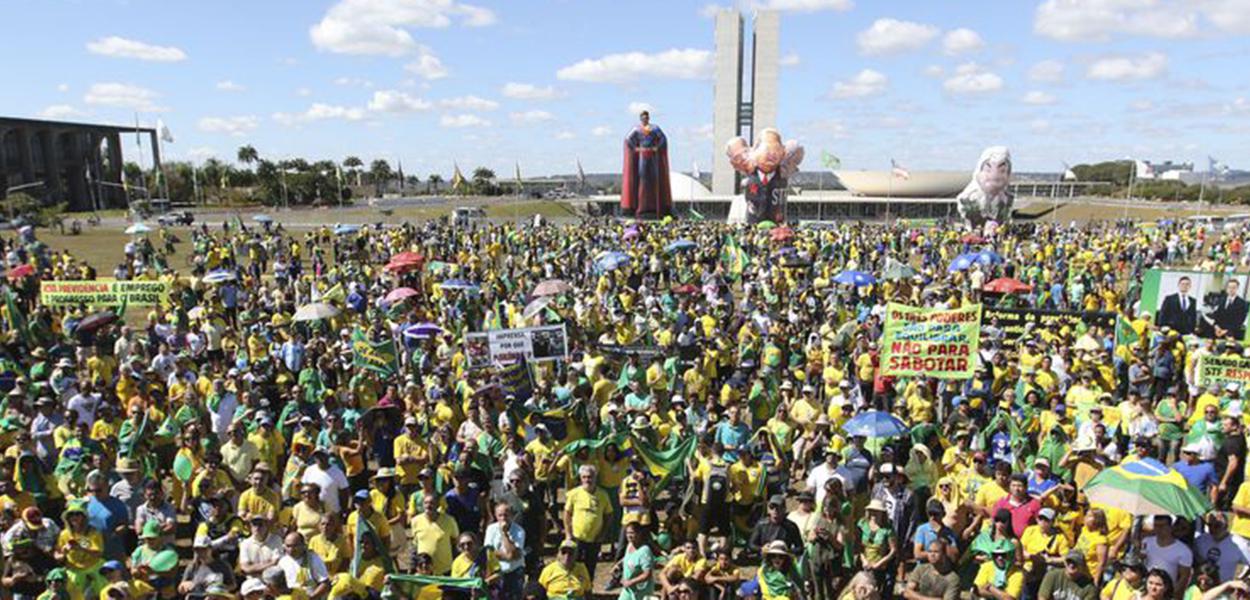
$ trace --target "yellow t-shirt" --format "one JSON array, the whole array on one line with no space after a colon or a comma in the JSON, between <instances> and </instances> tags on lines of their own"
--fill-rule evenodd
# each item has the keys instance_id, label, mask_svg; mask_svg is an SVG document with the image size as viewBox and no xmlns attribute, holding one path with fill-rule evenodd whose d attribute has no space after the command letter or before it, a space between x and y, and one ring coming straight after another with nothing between
<instances>
[{"instance_id":1,"label":"yellow t-shirt","mask_svg":"<svg viewBox=\"0 0 1250 600\"><path fill-rule=\"evenodd\" d=\"M979 487L976 493L975 500L976 505L983 509L988 509L992 507L1002 498L1007 495L1007 491L1000 486L997 481L992 479Z\"/></svg>"},{"instance_id":2,"label":"yellow t-shirt","mask_svg":"<svg viewBox=\"0 0 1250 600\"><path fill-rule=\"evenodd\" d=\"M403 457L415 457L419 462L409 463L397 463L396 468L400 485L410 486L418 483L418 475L425 462L429 457L428 450L420 437L414 438L405 433L398 436L393 443L393 452L396 459Z\"/></svg>"},{"instance_id":3,"label":"yellow t-shirt","mask_svg":"<svg viewBox=\"0 0 1250 600\"><path fill-rule=\"evenodd\" d=\"M267 489L258 491L254 488L249 488L240 495L238 504L240 516L246 519L254 515L260 515L270 519L276 518L281 507L281 501L275 492Z\"/></svg>"},{"instance_id":4,"label":"yellow t-shirt","mask_svg":"<svg viewBox=\"0 0 1250 600\"><path fill-rule=\"evenodd\" d=\"M1133 588L1117 576L1110 581L1101 589L1099 597L1102 600L1132 600L1138 590Z\"/></svg>"},{"instance_id":5,"label":"yellow t-shirt","mask_svg":"<svg viewBox=\"0 0 1250 600\"><path fill-rule=\"evenodd\" d=\"M450 577L469 577L471 568L473 567L475 557L461 553L453 560ZM471 576L487 579L499 572L499 562L494 550L486 549L486 562L484 571L480 570Z\"/></svg>"},{"instance_id":6,"label":"yellow t-shirt","mask_svg":"<svg viewBox=\"0 0 1250 600\"><path fill-rule=\"evenodd\" d=\"M95 570L103 561L102 555L103 551L103 542L101 533L90 528L82 534L77 534L67 528L61 531L57 540L57 548L63 547L72 541L75 545L67 554L65 558L65 565L69 568L75 570Z\"/></svg>"},{"instance_id":7,"label":"yellow t-shirt","mask_svg":"<svg viewBox=\"0 0 1250 600\"><path fill-rule=\"evenodd\" d=\"M297 530L307 541L318 533L320 524L323 517L322 513L302 502L298 502L291 507L290 512L290 520Z\"/></svg>"},{"instance_id":8,"label":"yellow t-shirt","mask_svg":"<svg viewBox=\"0 0 1250 600\"><path fill-rule=\"evenodd\" d=\"M308 548L317 554L325 564L329 573L335 573L345 566L343 563L351 552L347 545L347 537L341 534L337 540L329 540L323 534L318 533L308 540Z\"/></svg>"},{"instance_id":9,"label":"yellow t-shirt","mask_svg":"<svg viewBox=\"0 0 1250 600\"><path fill-rule=\"evenodd\" d=\"M1019 598L1023 587L1024 578L1024 574L1022 570L1013 566L1014 567L1010 567L1006 579L1006 585L998 589L1006 592L1009 596ZM993 561L988 561L981 564L974 581L974 585L978 587L994 585L995 574L997 570Z\"/></svg>"},{"instance_id":10,"label":"yellow t-shirt","mask_svg":"<svg viewBox=\"0 0 1250 600\"><path fill-rule=\"evenodd\" d=\"M1023 549L1027 554L1036 555L1044 552L1060 557L1065 556L1070 549L1070 544L1062 531L1055 529L1051 535L1046 535L1038 524L1026 527L1020 540ZM1025 565L1025 570L1031 570L1034 562L1028 561Z\"/></svg>"},{"instance_id":11,"label":"yellow t-shirt","mask_svg":"<svg viewBox=\"0 0 1250 600\"><path fill-rule=\"evenodd\" d=\"M576 540L584 542L590 542L597 541L606 519L612 514L613 510L609 497L600 489L596 489L593 493L588 491L583 487L579 486L569 491L566 496L565 511L571 514L572 537Z\"/></svg>"},{"instance_id":12,"label":"yellow t-shirt","mask_svg":"<svg viewBox=\"0 0 1250 600\"><path fill-rule=\"evenodd\" d=\"M537 582L546 590L548 597L574 597L583 598L587 596L590 590L591 581L585 565L579 562L574 564L571 568L566 568L557 560L550 563L543 568Z\"/></svg>"},{"instance_id":13,"label":"yellow t-shirt","mask_svg":"<svg viewBox=\"0 0 1250 600\"><path fill-rule=\"evenodd\" d=\"M410 530L418 552L430 554L433 559L432 572L437 575L443 575L450 571L452 560L452 545L460 533L455 521L448 514L441 514L432 522L424 512L412 517Z\"/></svg>"},{"instance_id":14,"label":"yellow t-shirt","mask_svg":"<svg viewBox=\"0 0 1250 600\"><path fill-rule=\"evenodd\" d=\"M1250 480L1241 484L1232 502L1233 507L1250 510ZM1230 530L1233 534L1244 537L1250 537L1250 517L1246 517L1235 514L1233 520Z\"/></svg>"},{"instance_id":15,"label":"yellow t-shirt","mask_svg":"<svg viewBox=\"0 0 1250 600\"><path fill-rule=\"evenodd\" d=\"M1082 552L1085 556L1087 565L1092 568L1097 564L1098 558L1097 548L1101 545L1107 546L1108 554L1110 549L1110 540L1108 535L1085 527L1079 535L1074 549Z\"/></svg>"}]
</instances>

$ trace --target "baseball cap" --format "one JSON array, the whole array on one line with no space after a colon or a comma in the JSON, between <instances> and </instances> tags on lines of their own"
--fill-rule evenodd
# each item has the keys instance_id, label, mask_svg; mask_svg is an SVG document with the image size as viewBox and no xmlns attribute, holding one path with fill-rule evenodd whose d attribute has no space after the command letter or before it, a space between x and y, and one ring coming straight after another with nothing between
<instances>
[{"instance_id":1,"label":"baseball cap","mask_svg":"<svg viewBox=\"0 0 1250 600\"><path fill-rule=\"evenodd\" d=\"M782 494L778 494L771 496L768 502L768 506L779 506L784 507L785 503L785 498Z\"/></svg>"},{"instance_id":2,"label":"baseball cap","mask_svg":"<svg viewBox=\"0 0 1250 600\"><path fill-rule=\"evenodd\" d=\"M1045 519L1051 521L1055 520L1056 514L1054 509L1048 507L1040 510L1038 514L1038 518Z\"/></svg>"},{"instance_id":3,"label":"baseball cap","mask_svg":"<svg viewBox=\"0 0 1250 600\"><path fill-rule=\"evenodd\" d=\"M241 594L244 596L254 593L261 593L265 592L267 588L266 584L259 579L250 576L241 586Z\"/></svg>"}]
</instances>

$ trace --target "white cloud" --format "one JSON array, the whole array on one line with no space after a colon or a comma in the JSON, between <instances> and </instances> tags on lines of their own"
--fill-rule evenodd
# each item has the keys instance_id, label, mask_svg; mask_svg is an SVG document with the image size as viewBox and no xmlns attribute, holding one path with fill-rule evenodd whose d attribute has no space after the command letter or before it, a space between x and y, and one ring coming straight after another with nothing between
<instances>
[{"instance_id":1,"label":"white cloud","mask_svg":"<svg viewBox=\"0 0 1250 600\"><path fill-rule=\"evenodd\" d=\"M870 69L864 69L848 80L835 82L830 93L830 97L840 99L866 97L880 94L886 91L888 84L888 77L880 72Z\"/></svg>"},{"instance_id":2,"label":"white cloud","mask_svg":"<svg viewBox=\"0 0 1250 600\"><path fill-rule=\"evenodd\" d=\"M713 52L706 50L686 48L669 50L652 54L633 52L607 55L597 59L587 59L558 70L557 77L562 80L624 84L643 80L666 79L703 79L711 76L713 64Z\"/></svg>"},{"instance_id":3,"label":"white cloud","mask_svg":"<svg viewBox=\"0 0 1250 600\"><path fill-rule=\"evenodd\" d=\"M312 92L310 88L304 87L296 89L295 94L301 97L306 97L310 96Z\"/></svg>"},{"instance_id":4,"label":"white cloud","mask_svg":"<svg viewBox=\"0 0 1250 600\"><path fill-rule=\"evenodd\" d=\"M1218 28L1229 33L1240 34L1250 34L1250 9L1244 0L1207 0L1199 5L1207 18Z\"/></svg>"},{"instance_id":5,"label":"white cloud","mask_svg":"<svg viewBox=\"0 0 1250 600\"><path fill-rule=\"evenodd\" d=\"M1047 0L1039 5L1035 12L1034 31L1040 35L1063 41L1107 41L1114 35L1129 35L1168 38L1190 37L1199 33L1198 14L1194 8L1200 2L1184 0Z\"/></svg>"},{"instance_id":6,"label":"white cloud","mask_svg":"<svg viewBox=\"0 0 1250 600\"><path fill-rule=\"evenodd\" d=\"M373 88L373 82L366 79L342 76L335 79L331 82L335 85L349 87L354 87Z\"/></svg>"},{"instance_id":7,"label":"white cloud","mask_svg":"<svg viewBox=\"0 0 1250 600\"><path fill-rule=\"evenodd\" d=\"M314 103L305 111L301 113L289 113L279 112L273 114L273 119L281 124L290 126L309 122L336 119L354 121L363 119L365 115L365 110L357 107L349 107L319 103Z\"/></svg>"},{"instance_id":8,"label":"white cloud","mask_svg":"<svg viewBox=\"0 0 1250 600\"><path fill-rule=\"evenodd\" d=\"M148 61L161 62L177 62L185 60L187 56L183 50L172 46L158 46L116 36L107 36L87 43L86 47L89 53L117 58L129 58Z\"/></svg>"},{"instance_id":9,"label":"white cloud","mask_svg":"<svg viewBox=\"0 0 1250 600\"><path fill-rule=\"evenodd\" d=\"M241 92L246 90L246 87L231 80L223 80L216 83L216 89L221 91L232 92Z\"/></svg>"},{"instance_id":10,"label":"white cloud","mask_svg":"<svg viewBox=\"0 0 1250 600\"><path fill-rule=\"evenodd\" d=\"M197 125L199 130L208 133L222 133L237 137L241 136L255 129L259 124L259 119L254 116L248 115L244 116L218 117L205 117L200 119Z\"/></svg>"},{"instance_id":11,"label":"white cloud","mask_svg":"<svg viewBox=\"0 0 1250 600\"><path fill-rule=\"evenodd\" d=\"M864 55L885 55L917 50L923 47L937 37L939 30L934 26L889 18L876 19L869 28L859 33L856 39L859 50Z\"/></svg>"},{"instance_id":12,"label":"white cloud","mask_svg":"<svg viewBox=\"0 0 1250 600\"><path fill-rule=\"evenodd\" d=\"M167 110L165 107L159 106L155 102L160 95L149 89L128 84L110 82L93 84L88 90L84 97L84 102L88 104L125 108L142 112L159 112Z\"/></svg>"},{"instance_id":13,"label":"white cloud","mask_svg":"<svg viewBox=\"0 0 1250 600\"><path fill-rule=\"evenodd\" d=\"M58 84L56 88L58 92L63 92L61 93L68 92L70 88L70 87L67 83L60 83L62 84Z\"/></svg>"},{"instance_id":14,"label":"white cloud","mask_svg":"<svg viewBox=\"0 0 1250 600\"><path fill-rule=\"evenodd\" d=\"M490 121L484 119L476 115L467 113L456 115L443 115L440 119L440 126L448 128L487 127L491 125Z\"/></svg>"},{"instance_id":15,"label":"white cloud","mask_svg":"<svg viewBox=\"0 0 1250 600\"><path fill-rule=\"evenodd\" d=\"M488 111L495 110L499 107L499 103L495 101L482 98L472 95L443 99L438 102L439 106L446 109L476 111Z\"/></svg>"},{"instance_id":16,"label":"white cloud","mask_svg":"<svg viewBox=\"0 0 1250 600\"><path fill-rule=\"evenodd\" d=\"M1028 75L1029 79L1035 82L1044 83L1057 83L1063 80L1065 65L1057 60L1049 59L1036 62L1030 69Z\"/></svg>"},{"instance_id":17,"label":"white cloud","mask_svg":"<svg viewBox=\"0 0 1250 600\"><path fill-rule=\"evenodd\" d=\"M549 112L541 110L528 110L530 111L514 112L509 115L513 123L520 124L535 124L550 121L554 119L554 115Z\"/></svg>"},{"instance_id":18,"label":"white cloud","mask_svg":"<svg viewBox=\"0 0 1250 600\"><path fill-rule=\"evenodd\" d=\"M949 31L944 35L942 43L944 52L949 55L957 55L982 49L985 44L983 39L976 31L966 28L958 28Z\"/></svg>"},{"instance_id":19,"label":"white cloud","mask_svg":"<svg viewBox=\"0 0 1250 600\"><path fill-rule=\"evenodd\" d=\"M945 67L935 64L926 66L922 71L925 76L933 78L939 78L945 75Z\"/></svg>"},{"instance_id":20,"label":"white cloud","mask_svg":"<svg viewBox=\"0 0 1250 600\"><path fill-rule=\"evenodd\" d=\"M441 79L447 76L449 72L440 59L427 46L420 46L417 51L417 58L413 61L404 66L405 70L413 73L427 80L432 80Z\"/></svg>"},{"instance_id":21,"label":"white cloud","mask_svg":"<svg viewBox=\"0 0 1250 600\"><path fill-rule=\"evenodd\" d=\"M1109 81L1123 81L1153 79L1162 75L1167 71L1168 61L1167 56L1159 52L1150 52L1140 56L1110 56L1094 61L1087 67L1086 76L1090 79Z\"/></svg>"},{"instance_id":22,"label":"white cloud","mask_svg":"<svg viewBox=\"0 0 1250 600\"><path fill-rule=\"evenodd\" d=\"M650 103L638 101L634 101L629 104L626 111L631 115L636 116L645 111L652 114L655 114L655 109Z\"/></svg>"},{"instance_id":23,"label":"white cloud","mask_svg":"<svg viewBox=\"0 0 1250 600\"><path fill-rule=\"evenodd\" d=\"M606 125L600 125L591 129L591 135L598 137L605 137L610 135L613 133L613 129Z\"/></svg>"},{"instance_id":24,"label":"white cloud","mask_svg":"<svg viewBox=\"0 0 1250 600\"><path fill-rule=\"evenodd\" d=\"M576 139L576 134L570 131L560 131L555 134L555 139L564 141Z\"/></svg>"},{"instance_id":25,"label":"white cloud","mask_svg":"<svg viewBox=\"0 0 1250 600\"><path fill-rule=\"evenodd\" d=\"M86 116L86 113L66 104L49 105L37 113L40 118L57 120L73 118L80 118Z\"/></svg>"},{"instance_id":26,"label":"white cloud","mask_svg":"<svg viewBox=\"0 0 1250 600\"><path fill-rule=\"evenodd\" d=\"M792 52L782 56L779 60L779 65L783 67L790 67L799 65L801 61L800 56L796 53Z\"/></svg>"},{"instance_id":27,"label":"white cloud","mask_svg":"<svg viewBox=\"0 0 1250 600\"><path fill-rule=\"evenodd\" d=\"M1052 128L1048 120L1038 118L1031 121L1029 125L1030 129L1033 133L1043 133L1047 132Z\"/></svg>"},{"instance_id":28,"label":"white cloud","mask_svg":"<svg viewBox=\"0 0 1250 600\"><path fill-rule=\"evenodd\" d=\"M367 105L368 110L376 112L395 113L401 113L425 111L434 107L431 103L421 98L411 96L403 92L392 90L377 90Z\"/></svg>"},{"instance_id":29,"label":"white cloud","mask_svg":"<svg viewBox=\"0 0 1250 600\"><path fill-rule=\"evenodd\" d=\"M1129 104L1129 108L1135 111L1140 112L1148 111L1154 108L1154 103L1149 100L1135 100Z\"/></svg>"},{"instance_id":30,"label":"white cloud","mask_svg":"<svg viewBox=\"0 0 1250 600\"><path fill-rule=\"evenodd\" d=\"M1028 92L1022 97L1021 101L1026 104L1035 105L1047 105L1054 104L1057 100L1055 96L1046 92L1037 90L1033 90Z\"/></svg>"},{"instance_id":31,"label":"white cloud","mask_svg":"<svg viewBox=\"0 0 1250 600\"><path fill-rule=\"evenodd\" d=\"M501 89L501 93L504 97L521 100L550 100L563 97L565 93L557 89L553 86L548 86L542 87L527 83L508 82Z\"/></svg>"},{"instance_id":32,"label":"white cloud","mask_svg":"<svg viewBox=\"0 0 1250 600\"><path fill-rule=\"evenodd\" d=\"M991 93L1001 90L1003 86L1003 79L996 74L985 70L975 63L966 63L957 67L954 75L943 82L943 89L949 93L959 95L969 95Z\"/></svg>"},{"instance_id":33,"label":"white cloud","mask_svg":"<svg viewBox=\"0 0 1250 600\"><path fill-rule=\"evenodd\" d=\"M851 10L855 3L851 0L758 0L752 3L752 7L758 10L774 10L784 12L815 12L827 10L842 12Z\"/></svg>"},{"instance_id":34,"label":"white cloud","mask_svg":"<svg viewBox=\"0 0 1250 600\"><path fill-rule=\"evenodd\" d=\"M445 28L457 21L463 26L476 27L487 26L496 22L495 13L489 9L448 0L342 0L329 9L320 21L309 29L310 39L318 49L335 53L398 56L410 54L418 51L420 47L404 27L425 28Z\"/></svg>"}]
</instances>

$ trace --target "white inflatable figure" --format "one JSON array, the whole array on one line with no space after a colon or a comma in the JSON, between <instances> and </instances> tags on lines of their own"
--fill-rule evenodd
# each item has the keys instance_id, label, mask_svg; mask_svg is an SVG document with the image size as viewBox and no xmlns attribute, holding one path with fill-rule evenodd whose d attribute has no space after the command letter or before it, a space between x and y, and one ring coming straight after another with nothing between
<instances>
[{"instance_id":1,"label":"white inflatable figure","mask_svg":"<svg viewBox=\"0 0 1250 600\"><path fill-rule=\"evenodd\" d=\"M972 180L957 197L959 213L964 220L974 227L981 227L986 221L993 220L1001 224L1010 221L1013 197L1007 190L1012 172L1010 151L1005 146L992 146L983 151L973 173Z\"/></svg>"}]
</instances>

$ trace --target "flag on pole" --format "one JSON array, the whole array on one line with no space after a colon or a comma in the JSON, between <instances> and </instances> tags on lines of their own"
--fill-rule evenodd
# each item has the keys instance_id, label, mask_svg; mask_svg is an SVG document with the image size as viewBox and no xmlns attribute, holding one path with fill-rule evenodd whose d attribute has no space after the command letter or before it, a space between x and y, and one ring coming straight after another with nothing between
<instances>
[{"instance_id":1,"label":"flag on pole","mask_svg":"<svg viewBox=\"0 0 1250 600\"><path fill-rule=\"evenodd\" d=\"M698 181L701 177L701 173L697 161L692 161L692 178Z\"/></svg>"},{"instance_id":2,"label":"flag on pole","mask_svg":"<svg viewBox=\"0 0 1250 600\"><path fill-rule=\"evenodd\" d=\"M198 174L198 169L193 166L192 169L193 199L194 202L198 202L199 197Z\"/></svg>"},{"instance_id":3,"label":"flag on pole","mask_svg":"<svg viewBox=\"0 0 1250 600\"><path fill-rule=\"evenodd\" d=\"M219 183L220 183L220 189L224 190L228 187L229 181L228 170L223 168L221 172Z\"/></svg>"},{"instance_id":4,"label":"flag on pole","mask_svg":"<svg viewBox=\"0 0 1250 600\"><path fill-rule=\"evenodd\" d=\"M1140 340L1140 336L1128 320L1123 314L1117 314L1115 330L1115 344L1118 346L1123 346L1135 344Z\"/></svg>"},{"instance_id":5,"label":"flag on pole","mask_svg":"<svg viewBox=\"0 0 1250 600\"><path fill-rule=\"evenodd\" d=\"M515 180L518 192L519 194L522 189L522 178L519 161L515 163Z\"/></svg>"},{"instance_id":6,"label":"flag on pole","mask_svg":"<svg viewBox=\"0 0 1250 600\"><path fill-rule=\"evenodd\" d=\"M396 351L395 343L393 339L377 342L371 341L362 329L357 328L351 335L353 355L353 363L355 367L372 371L386 377L394 376L399 370L398 355Z\"/></svg>"},{"instance_id":7,"label":"flag on pole","mask_svg":"<svg viewBox=\"0 0 1250 600\"><path fill-rule=\"evenodd\" d=\"M584 187L586 183L586 177L583 169L579 159L576 160L577 174L577 180L579 186Z\"/></svg>"},{"instance_id":8,"label":"flag on pole","mask_svg":"<svg viewBox=\"0 0 1250 600\"><path fill-rule=\"evenodd\" d=\"M734 235L726 235L721 253L721 262L727 275L730 280L736 281L740 279L747 266L749 265L750 260L745 251L742 249Z\"/></svg>"},{"instance_id":9,"label":"flag on pole","mask_svg":"<svg viewBox=\"0 0 1250 600\"><path fill-rule=\"evenodd\" d=\"M399 187L402 191L405 187L405 178L402 167L402 161L398 161L398 171Z\"/></svg>"},{"instance_id":10,"label":"flag on pole","mask_svg":"<svg viewBox=\"0 0 1250 600\"><path fill-rule=\"evenodd\" d=\"M336 183L338 187L342 186L343 177L342 172L340 166L336 165L335 168L335 173Z\"/></svg>"},{"instance_id":11,"label":"flag on pole","mask_svg":"<svg viewBox=\"0 0 1250 600\"><path fill-rule=\"evenodd\" d=\"M121 185L128 198L130 190L129 188L128 179L123 169L120 175Z\"/></svg>"},{"instance_id":12,"label":"flag on pole","mask_svg":"<svg viewBox=\"0 0 1250 600\"><path fill-rule=\"evenodd\" d=\"M841 163L840 158L825 151L822 151L822 155L821 160L826 169L833 170L841 167Z\"/></svg>"},{"instance_id":13,"label":"flag on pole","mask_svg":"<svg viewBox=\"0 0 1250 600\"><path fill-rule=\"evenodd\" d=\"M457 164L453 162L453 173L451 181L451 185L454 192L462 192L465 185L466 181Z\"/></svg>"},{"instance_id":14,"label":"flag on pole","mask_svg":"<svg viewBox=\"0 0 1250 600\"><path fill-rule=\"evenodd\" d=\"M910 171L901 165L893 159L891 159L891 171L892 177L905 180L910 180Z\"/></svg>"},{"instance_id":15,"label":"flag on pole","mask_svg":"<svg viewBox=\"0 0 1250 600\"><path fill-rule=\"evenodd\" d=\"M31 336L27 320L15 301L16 294L9 290L5 295L7 318L10 330L16 333L25 344L32 345L34 341Z\"/></svg>"},{"instance_id":16,"label":"flag on pole","mask_svg":"<svg viewBox=\"0 0 1250 600\"><path fill-rule=\"evenodd\" d=\"M158 134L161 140L167 143L174 143L174 138L169 128L165 125L161 119L158 119L157 126Z\"/></svg>"},{"instance_id":17,"label":"flag on pole","mask_svg":"<svg viewBox=\"0 0 1250 600\"><path fill-rule=\"evenodd\" d=\"M135 138L137 147L142 148L142 141L140 127L139 118L137 112L134 114L135 124Z\"/></svg>"},{"instance_id":18,"label":"flag on pole","mask_svg":"<svg viewBox=\"0 0 1250 600\"><path fill-rule=\"evenodd\" d=\"M1073 181L1077 180L1077 175L1067 162L1063 162L1064 171L1062 177L1062 181Z\"/></svg>"},{"instance_id":19,"label":"flag on pole","mask_svg":"<svg viewBox=\"0 0 1250 600\"><path fill-rule=\"evenodd\" d=\"M1135 177L1138 179L1153 179L1155 175L1153 168L1148 162L1140 160L1134 160L1135 172Z\"/></svg>"}]
</instances>

